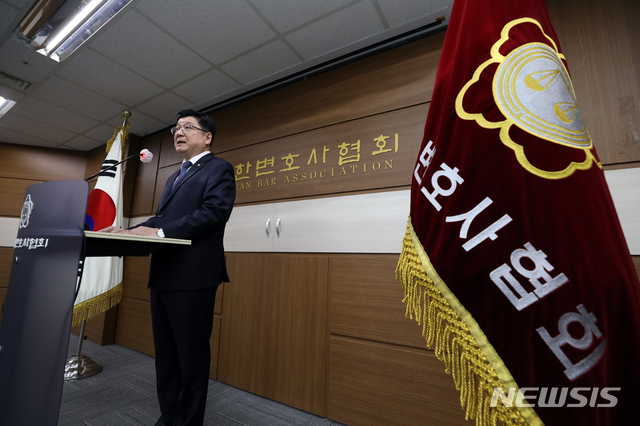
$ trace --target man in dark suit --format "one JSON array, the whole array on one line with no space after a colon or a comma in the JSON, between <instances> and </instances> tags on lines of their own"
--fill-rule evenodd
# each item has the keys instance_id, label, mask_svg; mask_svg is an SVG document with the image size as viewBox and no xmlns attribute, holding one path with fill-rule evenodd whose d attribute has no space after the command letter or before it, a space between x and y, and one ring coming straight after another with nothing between
<instances>
[{"instance_id":1,"label":"man in dark suit","mask_svg":"<svg viewBox=\"0 0 640 426\"><path fill-rule=\"evenodd\" d=\"M184 159L180 170L170 176L166 183L156 215L138 226L125 230L111 227L104 230L108 232L192 240L191 245L162 248L152 254L149 281L158 397L162 415L156 425L203 425L211 358L209 341L212 332L215 295L218 284L229 281L226 269L223 244L224 229L232 210L236 192L233 166L225 160L215 157L209 150L217 128L210 117L194 110L179 111L177 125L171 129L176 150Z\"/></svg>"}]
</instances>

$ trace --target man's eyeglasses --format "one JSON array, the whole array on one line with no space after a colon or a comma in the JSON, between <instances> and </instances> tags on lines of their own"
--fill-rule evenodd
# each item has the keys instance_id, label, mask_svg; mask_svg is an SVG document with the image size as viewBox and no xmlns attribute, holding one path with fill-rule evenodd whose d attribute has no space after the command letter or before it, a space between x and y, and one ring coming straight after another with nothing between
<instances>
[{"instance_id":1,"label":"man's eyeglasses","mask_svg":"<svg viewBox=\"0 0 640 426\"><path fill-rule=\"evenodd\" d=\"M172 135L175 135L178 131L182 130L184 134L188 133L192 130L194 129L202 131L206 133L208 133L209 132L203 129L202 129L190 124L187 124L183 126L175 126L170 129Z\"/></svg>"}]
</instances>

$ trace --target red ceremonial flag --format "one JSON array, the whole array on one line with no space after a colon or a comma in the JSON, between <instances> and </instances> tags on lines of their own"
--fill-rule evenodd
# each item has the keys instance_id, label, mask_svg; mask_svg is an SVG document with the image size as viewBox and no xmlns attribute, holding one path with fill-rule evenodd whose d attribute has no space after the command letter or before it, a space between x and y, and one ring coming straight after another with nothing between
<instances>
[{"instance_id":1,"label":"red ceremonial flag","mask_svg":"<svg viewBox=\"0 0 640 426\"><path fill-rule=\"evenodd\" d=\"M635 424L640 401L640 286L593 142L584 126L567 66L543 0L513 1L456 0L444 43L423 140L413 175L410 219L397 272L405 290L408 314L423 323L428 344L451 372L468 416L483 424L605 425Z\"/></svg>"}]
</instances>

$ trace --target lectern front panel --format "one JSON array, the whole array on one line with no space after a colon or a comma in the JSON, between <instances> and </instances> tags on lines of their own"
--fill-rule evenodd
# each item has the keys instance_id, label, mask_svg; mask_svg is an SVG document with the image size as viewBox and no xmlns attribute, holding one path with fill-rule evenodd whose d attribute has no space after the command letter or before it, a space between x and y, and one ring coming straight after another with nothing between
<instances>
[{"instance_id":1,"label":"lectern front panel","mask_svg":"<svg viewBox=\"0 0 640 426\"><path fill-rule=\"evenodd\" d=\"M84 224L89 188L85 181L58 181L35 184L27 188L20 221L19 230L14 246L14 256L0 330L0 424L8 426L19 425L56 425L58 419L76 288L79 262L83 257Z\"/></svg>"}]
</instances>

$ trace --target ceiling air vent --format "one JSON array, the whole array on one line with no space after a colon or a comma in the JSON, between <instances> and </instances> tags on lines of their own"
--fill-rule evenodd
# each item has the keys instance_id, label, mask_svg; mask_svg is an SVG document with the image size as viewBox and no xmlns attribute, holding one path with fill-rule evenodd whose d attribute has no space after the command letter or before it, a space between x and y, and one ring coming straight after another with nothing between
<instances>
[{"instance_id":1,"label":"ceiling air vent","mask_svg":"<svg viewBox=\"0 0 640 426\"><path fill-rule=\"evenodd\" d=\"M19 91L25 94L29 88L34 84L20 78L4 72L0 71L0 85Z\"/></svg>"}]
</instances>

